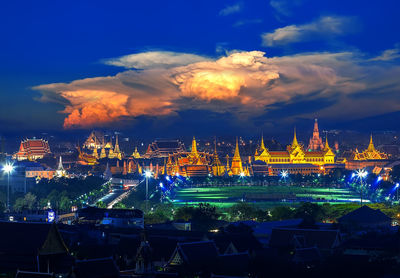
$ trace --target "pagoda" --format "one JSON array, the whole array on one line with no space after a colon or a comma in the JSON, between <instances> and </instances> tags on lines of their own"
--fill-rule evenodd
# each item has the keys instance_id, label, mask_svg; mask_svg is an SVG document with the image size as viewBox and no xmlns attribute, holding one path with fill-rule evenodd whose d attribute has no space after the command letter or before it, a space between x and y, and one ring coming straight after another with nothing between
<instances>
[{"instance_id":1,"label":"pagoda","mask_svg":"<svg viewBox=\"0 0 400 278\"><path fill-rule=\"evenodd\" d=\"M137 149L137 147L135 147L135 149L131 156L134 158L139 159L141 158L140 154Z\"/></svg>"},{"instance_id":2,"label":"pagoda","mask_svg":"<svg viewBox=\"0 0 400 278\"><path fill-rule=\"evenodd\" d=\"M220 160L217 153L216 143L216 139L215 142L215 146L212 163L211 162L212 171L214 176L223 176L225 172L225 169Z\"/></svg>"},{"instance_id":3,"label":"pagoda","mask_svg":"<svg viewBox=\"0 0 400 278\"><path fill-rule=\"evenodd\" d=\"M324 148L324 146L320 137L319 133L318 122L316 118L314 124L313 134L309 141L309 144L307 150L310 151L314 151L323 150Z\"/></svg>"},{"instance_id":4,"label":"pagoda","mask_svg":"<svg viewBox=\"0 0 400 278\"><path fill-rule=\"evenodd\" d=\"M64 177L68 174L67 173L63 166L62 160L62 156L59 157L59 162L57 170L54 172L56 172L56 176L59 177Z\"/></svg>"},{"instance_id":5,"label":"pagoda","mask_svg":"<svg viewBox=\"0 0 400 278\"><path fill-rule=\"evenodd\" d=\"M230 171L231 170L233 175L239 175L244 172L243 171L242 163L239 151L238 140L236 137L236 145L234 155L232 159L231 167Z\"/></svg>"}]
</instances>

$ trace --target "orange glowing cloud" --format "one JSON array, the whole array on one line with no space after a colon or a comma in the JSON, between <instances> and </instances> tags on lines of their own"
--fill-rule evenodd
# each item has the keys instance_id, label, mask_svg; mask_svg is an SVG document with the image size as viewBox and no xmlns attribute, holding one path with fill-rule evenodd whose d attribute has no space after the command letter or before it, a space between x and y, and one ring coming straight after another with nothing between
<instances>
[{"instance_id":1,"label":"orange glowing cloud","mask_svg":"<svg viewBox=\"0 0 400 278\"><path fill-rule=\"evenodd\" d=\"M63 112L69 114L64 122L64 128L68 128L80 126L81 127L89 127L101 123L105 124L114 121L123 116L129 116L126 106L129 96L110 91L90 90L79 90L77 91L65 91L60 94L63 98L68 99L70 103Z\"/></svg>"},{"instance_id":2,"label":"orange glowing cloud","mask_svg":"<svg viewBox=\"0 0 400 278\"><path fill-rule=\"evenodd\" d=\"M388 88L387 84L398 84L396 79L400 70L397 66L389 69L379 67L378 61L362 60L359 55L347 52L337 53L311 53L269 58L262 51L243 51L231 53L215 60L183 54L175 55L167 52L136 55L114 59L107 64L120 65L125 68L143 66L142 70L125 70L113 76L80 79L69 83L56 83L41 85L33 88L42 92L41 102L55 102L66 107L62 112L67 114L64 123L64 128L86 128L107 125L123 119L144 116L154 117L175 114L180 111L194 109L207 110L221 113L226 112L239 114L241 120L262 115L273 109L275 104L290 104L300 97L310 99L328 98L335 99L335 104L320 111L319 115L341 115L341 117L353 117L352 110L344 110L339 107L347 107L353 102L350 95L373 87L376 92L387 93L381 88ZM379 113L382 106L376 105L372 107L360 107L367 114ZM390 106L393 111L400 108L395 102L388 98L391 106L385 105L385 110ZM154 60L147 57L162 57ZM303 112L302 116L310 116ZM400 85L396 85L400 89Z\"/></svg>"},{"instance_id":3,"label":"orange glowing cloud","mask_svg":"<svg viewBox=\"0 0 400 278\"><path fill-rule=\"evenodd\" d=\"M279 74L270 68L264 68L267 58L263 56L266 53L256 51L250 52L242 52L234 53L226 57L223 57L215 61L209 61L194 63L190 65L181 67L175 69L174 79L174 83L179 86L182 95L202 99L208 101L215 99L218 100L226 100L234 98L239 98L242 103L248 102L248 96L243 95L239 96L240 90L245 87L250 88L262 88L270 81L279 78Z\"/></svg>"}]
</instances>

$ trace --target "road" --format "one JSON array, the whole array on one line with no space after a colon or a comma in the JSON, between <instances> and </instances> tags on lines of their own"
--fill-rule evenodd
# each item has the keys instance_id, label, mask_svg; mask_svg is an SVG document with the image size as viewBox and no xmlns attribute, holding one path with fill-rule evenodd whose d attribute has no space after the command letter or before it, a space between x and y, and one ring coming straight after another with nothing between
<instances>
[{"instance_id":1,"label":"road","mask_svg":"<svg viewBox=\"0 0 400 278\"><path fill-rule=\"evenodd\" d=\"M112 208L116 203L120 202L129 195L132 191L136 190L136 186L131 187L127 190L121 189L111 189L111 191L106 195L96 201L94 205L98 202L100 202L100 201L106 204L108 209Z\"/></svg>"}]
</instances>

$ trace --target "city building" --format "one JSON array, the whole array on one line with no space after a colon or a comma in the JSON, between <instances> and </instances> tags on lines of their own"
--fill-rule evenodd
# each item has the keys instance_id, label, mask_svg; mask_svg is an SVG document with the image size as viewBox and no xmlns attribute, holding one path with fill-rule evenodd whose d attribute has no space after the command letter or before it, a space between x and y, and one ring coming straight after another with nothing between
<instances>
[{"instance_id":1,"label":"city building","mask_svg":"<svg viewBox=\"0 0 400 278\"><path fill-rule=\"evenodd\" d=\"M53 169L49 168L45 168L41 166L37 166L39 167L26 167L25 170L25 174L26 178L32 178L43 179L41 178L47 179L51 179L56 175L56 171Z\"/></svg>"},{"instance_id":2,"label":"city building","mask_svg":"<svg viewBox=\"0 0 400 278\"><path fill-rule=\"evenodd\" d=\"M42 159L45 155L47 155L51 153L49 145L47 140L41 139L37 139L33 138L35 139L26 139L21 141L20 146L18 152L13 155L13 159L20 160L18 161L25 160L29 160L33 161L38 159Z\"/></svg>"},{"instance_id":3,"label":"city building","mask_svg":"<svg viewBox=\"0 0 400 278\"><path fill-rule=\"evenodd\" d=\"M206 176L211 173L211 161L214 155L204 152L199 152L197 149L197 143L194 136L192 142L192 147L190 152L182 151L168 155L168 159L165 167L168 175L174 175L179 174L179 175L192 177L199 176Z\"/></svg>"},{"instance_id":4,"label":"city building","mask_svg":"<svg viewBox=\"0 0 400 278\"><path fill-rule=\"evenodd\" d=\"M90 149L99 149L103 147L104 145L104 134L98 131L92 131L83 145L83 148Z\"/></svg>"},{"instance_id":5,"label":"city building","mask_svg":"<svg viewBox=\"0 0 400 278\"><path fill-rule=\"evenodd\" d=\"M170 155L178 153L181 153L186 151L184 144L181 141L177 140L168 140L158 139L153 142L154 143L149 144L149 145L146 152L143 156L143 157L148 158L166 158Z\"/></svg>"},{"instance_id":6,"label":"city building","mask_svg":"<svg viewBox=\"0 0 400 278\"><path fill-rule=\"evenodd\" d=\"M351 153L350 157L346 159L345 164L347 169L351 170L360 169L367 167L378 167L383 168L389 161L388 154L384 153L377 150L374 145L372 136L371 134L368 148L361 152L359 152L357 148L355 151Z\"/></svg>"},{"instance_id":7,"label":"city building","mask_svg":"<svg viewBox=\"0 0 400 278\"><path fill-rule=\"evenodd\" d=\"M254 156L254 161L260 160L266 163L270 168L269 172L273 175L278 175L281 171L286 170L293 174L294 173L306 174L317 173L324 173L326 165L330 165L335 163L335 155L329 146L327 138L326 139L325 145L322 150L309 150L305 151L302 145L297 141L296 131L294 131L294 137L291 145L289 145L285 151L270 151L265 147L263 137L261 139L261 143Z\"/></svg>"},{"instance_id":8,"label":"city building","mask_svg":"<svg viewBox=\"0 0 400 278\"><path fill-rule=\"evenodd\" d=\"M87 207L82 209L77 210L76 214L76 218L79 223L93 223L122 228L126 227L137 228L144 228L144 215L142 211L137 209L105 209L93 207Z\"/></svg>"}]
</instances>

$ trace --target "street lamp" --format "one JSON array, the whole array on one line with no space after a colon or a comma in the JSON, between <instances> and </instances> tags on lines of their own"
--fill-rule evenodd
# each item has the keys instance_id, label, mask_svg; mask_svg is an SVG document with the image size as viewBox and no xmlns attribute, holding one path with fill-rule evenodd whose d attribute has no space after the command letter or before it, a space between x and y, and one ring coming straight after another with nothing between
<instances>
[{"instance_id":1,"label":"street lamp","mask_svg":"<svg viewBox=\"0 0 400 278\"><path fill-rule=\"evenodd\" d=\"M152 172L150 171L145 171L146 187L146 213L148 210L148 179L152 176Z\"/></svg>"},{"instance_id":2,"label":"street lamp","mask_svg":"<svg viewBox=\"0 0 400 278\"><path fill-rule=\"evenodd\" d=\"M357 176L360 181L361 192L360 194L361 196L360 200L360 204L362 207L363 199L363 189L364 185L363 184L363 180L367 177L368 173L367 171L363 169L360 169L356 171L355 176Z\"/></svg>"},{"instance_id":3,"label":"street lamp","mask_svg":"<svg viewBox=\"0 0 400 278\"><path fill-rule=\"evenodd\" d=\"M7 209L9 212L10 206L10 186L9 181L10 173L12 173L14 169L14 166L12 164L8 163L7 162L4 166L3 164L3 170L6 174L7 173L8 178L7 187Z\"/></svg>"}]
</instances>

